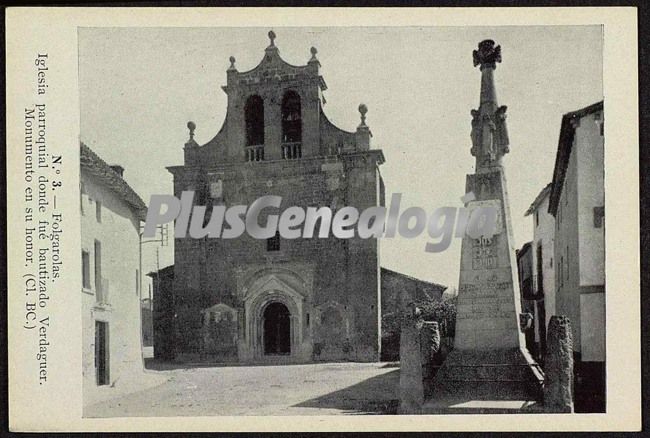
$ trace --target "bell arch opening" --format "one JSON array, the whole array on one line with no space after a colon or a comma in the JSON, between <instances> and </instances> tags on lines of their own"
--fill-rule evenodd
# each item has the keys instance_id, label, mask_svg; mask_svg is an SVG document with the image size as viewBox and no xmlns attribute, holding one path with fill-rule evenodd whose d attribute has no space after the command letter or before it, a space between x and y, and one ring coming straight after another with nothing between
<instances>
[{"instance_id":1,"label":"bell arch opening","mask_svg":"<svg viewBox=\"0 0 650 438\"><path fill-rule=\"evenodd\" d=\"M282 117L282 142L287 143L302 142L301 100L300 97L294 90L289 90L284 94L281 107Z\"/></svg>"},{"instance_id":2,"label":"bell arch opening","mask_svg":"<svg viewBox=\"0 0 650 438\"><path fill-rule=\"evenodd\" d=\"M264 103L262 98L258 95L251 95L246 101L244 110L245 116L246 140L246 146L259 146L264 145Z\"/></svg>"}]
</instances>

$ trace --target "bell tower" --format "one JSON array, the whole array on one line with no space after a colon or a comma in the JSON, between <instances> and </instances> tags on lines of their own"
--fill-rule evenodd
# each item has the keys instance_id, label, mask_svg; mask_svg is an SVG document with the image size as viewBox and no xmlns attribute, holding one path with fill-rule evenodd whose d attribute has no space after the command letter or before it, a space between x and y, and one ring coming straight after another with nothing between
<instances>
[{"instance_id":1,"label":"bell tower","mask_svg":"<svg viewBox=\"0 0 650 438\"><path fill-rule=\"evenodd\" d=\"M272 30L268 32L269 44L264 51L264 55L260 63L252 70L241 72L237 70L234 57L230 57L230 66L227 71L227 84L223 89L228 96L228 108L226 124L228 137L227 158L233 161L264 161L284 159L296 159L317 155L320 151L320 117L322 101L322 92L327 88L324 80L320 74L320 63L317 57L317 49L312 47L310 51L311 55L306 65L296 66L289 64L280 57L280 51L276 43L276 34Z\"/></svg>"},{"instance_id":2,"label":"bell tower","mask_svg":"<svg viewBox=\"0 0 650 438\"><path fill-rule=\"evenodd\" d=\"M297 362L331 360L378 361L381 348L381 271L379 261L379 240L356 237L342 240L330 234L324 238L285 238L278 234L268 239L256 239L244 232L237 239L213 238L195 239L190 236L175 239L174 290L178 341L176 355L178 361L217 360L221 362L280 361ZM359 105L360 122L354 131L341 129L328 119L323 109L326 86L315 46L304 52L304 63L293 65L281 58L275 32L270 30L258 65L240 71L233 55L225 65L227 105L225 120L214 137L203 145L195 140L196 124L188 122L189 138L184 145L184 165L167 167L174 177L174 195L179 199L185 191L194 191L193 205L205 209L204 229L212 220L211 211L238 205L248 206L263 196L273 195L283 198L278 214L291 207L306 208L328 206L334 210L348 205L361 211L384 204L384 186L379 167L385 160L382 150L370 148L372 134L367 121L368 109L364 104ZM216 313L231 315L219 320L223 330L215 332L211 325ZM265 211L260 220L268 219ZM222 229L230 228L224 221Z\"/></svg>"}]
</instances>

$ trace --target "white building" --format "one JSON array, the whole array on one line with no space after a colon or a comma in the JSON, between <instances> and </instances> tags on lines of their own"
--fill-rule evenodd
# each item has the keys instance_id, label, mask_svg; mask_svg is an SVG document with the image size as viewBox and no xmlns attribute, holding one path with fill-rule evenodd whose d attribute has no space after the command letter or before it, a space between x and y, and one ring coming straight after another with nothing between
<instances>
[{"instance_id":1,"label":"white building","mask_svg":"<svg viewBox=\"0 0 650 438\"><path fill-rule=\"evenodd\" d=\"M549 211L555 219L554 259L556 295L555 300L555 314L568 316L572 322L576 378L576 411L582 405L589 411L604 411L605 373L605 260L604 236L605 232L604 208L604 122L603 101L563 116L551 191L549 197Z\"/></svg>"},{"instance_id":2,"label":"white building","mask_svg":"<svg viewBox=\"0 0 650 438\"><path fill-rule=\"evenodd\" d=\"M538 195L524 215L532 217L533 221L532 260L532 288L538 300L537 302L540 307L536 313L534 322L535 326L535 341L541 346L543 355L546 349L546 331L550 317L556 314L555 293L554 252L555 218L548 212L549 200L552 185L550 182Z\"/></svg>"},{"instance_id":3,"label":"white building","mask_svg":"<svg viewBox=\"0 0 650 438\"><path fill-rule=\"evenodd\" d=\"M80 198L81 220L82 315L83 329L83 387L85 404L98 400L119 381L121 385L143 374L141 341L140 286L140 222L145 220L146 210L144 202L122 178L123 169L118 166L109 166L86 145L81 144L80 156L81 170L81 194Z\"/></svg>"}]
</instances>

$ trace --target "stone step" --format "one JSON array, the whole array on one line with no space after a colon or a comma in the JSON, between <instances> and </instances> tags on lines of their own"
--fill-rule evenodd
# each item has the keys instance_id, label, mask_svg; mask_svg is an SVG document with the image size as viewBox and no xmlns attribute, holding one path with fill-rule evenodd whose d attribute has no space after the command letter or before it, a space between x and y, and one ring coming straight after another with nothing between
<instances>
[{"instance_id":1,"label":"stone step","mask_svg":"<svg viewBox=\"0 0 650 438\"><path fill-rule=\"evenodd\" d=\"M537 413L544 413L543 407L540 403L533 400L522 399L520 400L495 400L491 399L479 400L469 398L449 397L427 399L422 408L421 414L433 414L437 415L444 414L513 414L524 413L528 414Z\"/></svg>"},{"instance_id":2,"label":"stone step","mask_svg":"<svg viewBox=\"0 0 650 438\"><path fill-rule=\"evenodd\" d=\"M427 385L427 393L433 396L458 397L470 400L482 399L487 400L541 400L544 375L540 368L530 357L527 351L520 349L507 349L505 350L481 351L453 350L439 369L435 376L431 385Z\"/></svg>"},{"instance_id":3,"label":"stone step","mask_svg":"<svg viewBox=\"0 0 650 438\"><path fill-rule=\"evenodd\" d=\"M493 381L526 381L530 380L530 365L526 364L522 365L512 364L496 365L484 364L482 365L457 365L442 367L439 372L441 373L440 377L444 380Z\"/></svg>"},{"instance_id":4,"label":"stone step","mask_svg":"<svg viewBox=\"0 0 650 438\"><path fill-rule=\"evenodd\" d=\"M440 398L466 400L541 400L541 391L539 387L535 382L515 380L511 381L501 380L471 380L467 379L461 380L448 379L448 380L434 382L430 393L433 398Z\"/></svg>"}]
</instances>

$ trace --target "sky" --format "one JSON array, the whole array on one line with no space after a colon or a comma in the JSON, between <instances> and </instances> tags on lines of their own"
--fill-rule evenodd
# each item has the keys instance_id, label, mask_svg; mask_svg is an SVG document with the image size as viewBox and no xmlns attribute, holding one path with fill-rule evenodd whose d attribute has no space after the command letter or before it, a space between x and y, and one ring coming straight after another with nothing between
<instances>
[{"instance_id":1,"label":"sky","mask_svg":"<svg viewBox=\"0 0 650 438\"><path fill-rule=\"evenodd\" d=\"M305 65L310 58L312 45L317 48L323 76L328 86L324 111L333 124L352 132L360 122L357 106L363 102L368 108L366 123L373 133L371 148L383 150L387 162L379 168L386 186L387 203L392 193L402 193L402 210L414 205L432 211L441 206L462 207L466 174L473 174L474 160L470 153L471 110L479 106L480 70L472 64L472 53L482 39L493 39L502 49L502 63L496 65L495 80L499 105L507 105L510 152L504 159L516 248L533 239L532 218L523 215L540 190L552 179L562 115L602 100L602 26L505 26L501 27L379 27L273 28L281 57L292 65ZM225 117L227 100L221 86L225 84L230 55L235 57L238 71L249 71L261 61L269 41L267 28L79 28L80 139L110 164L121 164L125 169L124 177L148 205L151 194L173 194L173 179L166 166L183 165L183 145L188 139L187 121L196 122L195 140L201 145L216 135ZM380 246L381 266L429 281L457 287L460 261L460 239L454 239L448 250L440 253L426 253L423 248L430 239L425 232L418 238L381 239ZM173 263L173 241L168 247L160 248L160 268ZM155 269L155 244L145 248L144 271Z\"/></svg>"}]
</instances>

